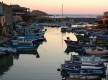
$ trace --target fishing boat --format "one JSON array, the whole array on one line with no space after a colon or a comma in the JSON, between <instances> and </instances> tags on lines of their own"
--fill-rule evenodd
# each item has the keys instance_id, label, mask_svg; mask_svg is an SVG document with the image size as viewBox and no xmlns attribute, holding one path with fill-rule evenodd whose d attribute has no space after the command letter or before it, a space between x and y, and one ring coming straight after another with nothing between
<instances>
[{"instance_id":1,"label":"fishing boat","mask_svg":"<svg viewBox=\"0 0 108 80\"><path fill-rule=\"evenodd\" d=\"M94 47L96 48L88 47L84 47L86 53L89 54L104 54L108 53L108 50L104 48L100 47Z\"/></svg>"},{"instance_id":2,"label":"fishing boat","mask_svg":"<svg viewBox=\"0 0 108 80\"><path fill-rule=\"evenodd\" d=\"M29 39L23 36L21 36L16 39L18 40L12 40L12 47L17 49L17 51L25 51L34 50L38 48L39 45L40 44L35 42L35 44L32 39Z\"/></svg>"},{"instance_id":3,"label":"fishing boat","mask_svg":"<svg viewBox=\"0 0 108 80\"><path fill-rule=\"evenodd\" d=\"M75 48L80 49L78 48L82 49L84 47L91 46L89 47L94 47L96 45L94 44L90 44L90 42L85 42L81 40L76 41L72 41L68 36L66 40L64 40L68 48L69 47Z\"/></svg>"},{"instance_id":4,"label":"fishing boat","mask_svg":"<svg viewBox=\"0 0 108 80\"><path fill-rule=\"evenodd\" d=\"M67 40L64 40L67 46L68 47L77 48L81 47L81 44L77 41L73 41L68 37L67 36Z\"/></svg>"},{"instance_id":5,"label":"fishing boat","mask_svg":"<svg viewBox=\"0 0 108 80\"><path fill-rule=\"evenodd\" d=\"M66 40L64 40L67 46L68 47L79 48L80 46L76 41Z\"/></svg>"},{"instance_id":6,"label":"fishing boat","mask_svg":"<svg viewBox=\"0 0 108 80\"><path fill-rule=\"evenodd\" d=\"M106 73L102 70L91 70L87 69L89 70L83 69L84 70L80 69L72 69L69 68L65 69L61 69L61 74L64 75L64 74L71 75L69 74L78 75L93 75L104 76L105 74Z\"/></svg>"},{"instance_id":7,"label":"fishing boat","mask_svg":"<svg viewBox=\"0 0 108 80\"><path fill-rule=\"evenodd\" d=\"M97 66L92 65L88 65L76 64L72 63L70 64L61 64L61 69L74 69L87 70L105 70L106 68L107 67L99 65Z\"/></svg>"},{"instance_id":8,"label":"fishing boat","mask_svg":"<svg viewBox=\"0 0 108 80\"><path fill-rule=\"evenodd\" d=\"M0 52L3 52L7 54L8 53L16 53L18 51L14 48L8 47L0 47Z\"/></svg>"},{"instance_id":9,"label":"fishing boat","mask_svg":"<svg viewBox=\"0 0 108 80\"><path fill-rule=\"evenodd\" d=\"M73 61L66 60L65 63L66 64L74 65L81 66L81 65L84 66L94 66L101 67L105 68L105 65L102 63L97 63L87 62L75 61L71 62Z\"/></svg>"},{"instance_id":10,"label":"fishing boat","mask_svg":"<svg viewBox=\"0 0 108 80\"><path fill-rule=\"evenodd\" d=\"M97 63L95 64L99 63L108 62L108 59L106 58L101 58L103 57L93 55L89 56L81 56L77 55L79 56L75 55L71 55L70 61L74 62L78 62L81 63L79 62L90 63Z\"/></svg>"},{"instance_id":11,"label":"fishing boat","mask_svg":"<svg viewBox=\"0 0 108 80\"><path fill-rule=\"evenodd\" d=\"M102 79L98 76L96 75L85 75L87 76L83 75L76 75L70 74L69 77L65 77L65 80L74 80L72 79L79 80L100 80Z\"/></svg>"}]
</instances>

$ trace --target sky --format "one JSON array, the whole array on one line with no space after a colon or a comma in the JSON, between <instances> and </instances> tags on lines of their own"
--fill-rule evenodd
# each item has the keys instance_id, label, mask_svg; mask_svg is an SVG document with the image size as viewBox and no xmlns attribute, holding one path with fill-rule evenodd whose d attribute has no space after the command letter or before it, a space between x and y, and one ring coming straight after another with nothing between
<instances>
[{"instance_id":1,"label":"sky","mask_svg":"<svg viewBox=\"0 0 108 80\"><path fill-rule=\"evenodd\" d=\"M25 7L30 8L31 12L33 10L40 10L45 12L49 14L61 14L62 12L62 3L63 5L63 13L66 14L104 14L102 13L108 10L108 0L0 0L0 1L4 1L3 2L10 5L11 4L17 4L21 6L21 7Z\"/></svg>"}]
</instances>

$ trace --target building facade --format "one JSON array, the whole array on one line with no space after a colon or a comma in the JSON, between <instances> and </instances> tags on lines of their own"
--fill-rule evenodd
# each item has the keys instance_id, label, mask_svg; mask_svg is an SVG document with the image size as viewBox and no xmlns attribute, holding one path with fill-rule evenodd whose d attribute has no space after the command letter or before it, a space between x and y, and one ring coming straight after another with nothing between
<instances>
[{"instance_id":1,"label":"building facade","mask_svg":"<svg viewBox=\"0 0 108 80\"><path fill-rule=\"evenodd\" d=\"M103 16L100 16L98 19L98 27L101 28L108 28L108 11L107 11L103 13Z\"/></svg>"},{"instance_id":2,"label":"building facade","mask_svg":"<svg viewBox=\"0 0 108 80\"><path fill-rule=\"evenodd\" d=\"M30 14L30 9L25 7L21 7L18 5L10 5L12 9L13 21L16 22L22 22L23 20L23 16L26 16Z\"/></svg>"},{"instance_id":3,"label":"building facade","mask_svg":"<svg viewBox=\"0 0 108 80\"><path fill-rule=\"evenodd\" d=\"M2 2L0 2L0 33L3 33L0 35L4 35L2 36L6 35L4 36L8 35L9 28L11 27L13 23L12 18L12 10L10 6L11 5L8 5Z\"/></svg>"},{"instance_id":4,"label":"building facade","mask_svg":"<svg viewBox=\"0 0 108 80\"><path fill-rule=\"evenodd\" d=\"M5 25L2 26L11 26L12 24L12 10L10 6L11 5L8 5L2 2L0 2L0 14L3 15L4 18L1 19L1 21L3 21L4 19ZM2 23L4 22L0 22Z\"/></svg>"}]
</instances>

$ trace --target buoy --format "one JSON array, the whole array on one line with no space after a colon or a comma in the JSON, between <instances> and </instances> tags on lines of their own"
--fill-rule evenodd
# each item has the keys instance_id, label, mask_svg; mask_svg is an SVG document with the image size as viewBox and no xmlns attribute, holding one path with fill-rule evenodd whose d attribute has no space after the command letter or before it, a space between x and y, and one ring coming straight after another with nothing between
<instances>
[{"instance_id":1,"label":"buoy","mask_svg":"<svg viewBox=\"0 0 108 80\"><path fill-rule=\"evenodd\" d=\"M57 71L61 71L62 70L58 68Z\"/></svg>"}]
</instances>

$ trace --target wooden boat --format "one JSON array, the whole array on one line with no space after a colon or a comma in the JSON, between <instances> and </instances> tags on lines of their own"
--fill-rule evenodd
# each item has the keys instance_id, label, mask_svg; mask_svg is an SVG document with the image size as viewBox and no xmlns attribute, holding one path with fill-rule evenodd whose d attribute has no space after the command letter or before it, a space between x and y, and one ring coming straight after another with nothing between
<instances>
[{"instance_id":1,"label":"wooden boat","mask_svg":"<svg viewBox=\"0 0 108 80\"><path fill-rule=\"evenodd\" d=\"M12 40L12 48L16 48L18 52L19 51L25 51L34 50L38 48L39 44L39 43L36 42L35 44L32 39L28 39L22 36L20 38L19 36L17 40Z\"/></svg>"},{"instance_id":2,"label":"wooden boat","mask_svg":"<svg viewBox=\"0 0 108 80\"><path fill-rule=\"evenodd\" d=\"M96 75L97 76L91 75L85 75L87 76L83 75L76 75L70 74L69 77L66 77L65 80L73 80L71 79L80 80L101 80L101 78L100 77Z\"/></svg>"},{"instance_id":3,"label":"wooden boat","mask_svg":"<svg viewBox=\"0 0 108 80\"><path fill-rule=\"evenodd\" d=\"M86 53L91 54L104 54L108 53L108 50L105 49L100 47L90 48L92 47L84 47Z\"/></svg>"},{"instance_id":4,"label":"wooden boat","mask_svg":"<svg viewBox=\"0 0 108 80\"><path fill-rule=\"evenodd\" d=\"M66 32L68 28L67 26L61 26L61 32Z\"/></svg>"},{"instance_id":5,"label":"wooden boat","mask_svg":"<svg viewBox=\"0 0 108 80\"><path fill-rule=\"evenodd\" d=\"M90 42L91 41L90 36L86 36L75 34L77 38L77 40L80 40L84 42ZM97 37L96 42L99 43L103 43L107 42L108 38L104 38L97 35ZM92 34L91 35L92 37Z\"/></svg>"},{"instance_id":6,"label":"wooden boat","mask_svg":"<svg viewBox=\"0 0 108 80\"><path fill-rule=\"evenodd\" d=\"M90 44L90 42L86 42L82 41L78 40L80 41L73 41L69 39L71 38L67 37L67 40L64 40L67 46L68 47L77 48L88 47L86 46L94 47L96 45L94 44Z\"/></svg>"},{"instance_id":7,"label":"wooden boat","mask_svg":"<svg viewBox=\"0 0 108 80\"><path fill-rule=\"evenodd\" d=\"M64 40L67 45L67 47L79 48L80 47L79 43L78 45L76 41L74 41Z\"/></svg>"},{"instance_id":8,"label":"wooden boat","mask_svg":"<svg viewBox=\"0 0 108 80\"><path fill-rule=\"evenodd\" d=\"M16 53L18 51L14 48L8 47L0 47L0 52L9 53Z\"/></svg>"},{"instance_id":9,"label":"wooden boat","mask_svg":"<svg viewBox=\"0 0 108 80\"><path fill-rule=\"evenodd\" d=\"M83 56L71 55L70 61L75 62L80 62L78 63L82 62L86 64L87 63L97 63L95 64L99 63L102 64L100 63L107 62L108 60L107 58L102 58L102 55L101 57L99 56L92 55L90 56Z\"/></svg>"},{"instance_id":10,"label":"wooden boat","mask_svg":"<svg viewBox=\"0 0 108 80\"><path fill-rule=\"evenodd\" d=\"M78 65L91 66L97 66L104 67L106 66L102 63L97 63L87 62L75 61L76 60L72 61L74 62L66 60L65 63L65 64Z\"/></svg>"},{"instance_id":11,"label":"wooden boat","mask_svg":"<svg viewBox=\"0 0 108 80\"><path fill-rule=\"evenodd\" d=\"M40 43L38 43L34 45L28 44L23 44L13 45L12 47L17 49L18 53L20 51L31 51L35 50L39 47Z\"/></svg>"},{"instance_id":12,"label":"wooden boat","mask_svg":"<svg viewBox=\"0 0 108 80\"><path fill-rule=\"evenodd\" d=\"M80 69L72 69L68 68L66 69L62 69L61 72L62 75L66 74L70 75L68 74L78 75L76 74L81 75L93 75L104 76L105 74L106 73L102 70L88 70L84 69L86 70L82 69L84 70Z\"/></svg>"},{"instance_id":13,"label":"wooden boat","mask_svg":"<svg viewBox=\"0 0 108 80\"><path fill-rule=\"evenodd\" d=\"M103 66L99 65L97 66L91 65L87 65L79 64L81 65L72 63L70 64L61 64L61 69L74 69L87 70L106 70L106 68L103 64Z\"/></svg>"}]
</instances>

